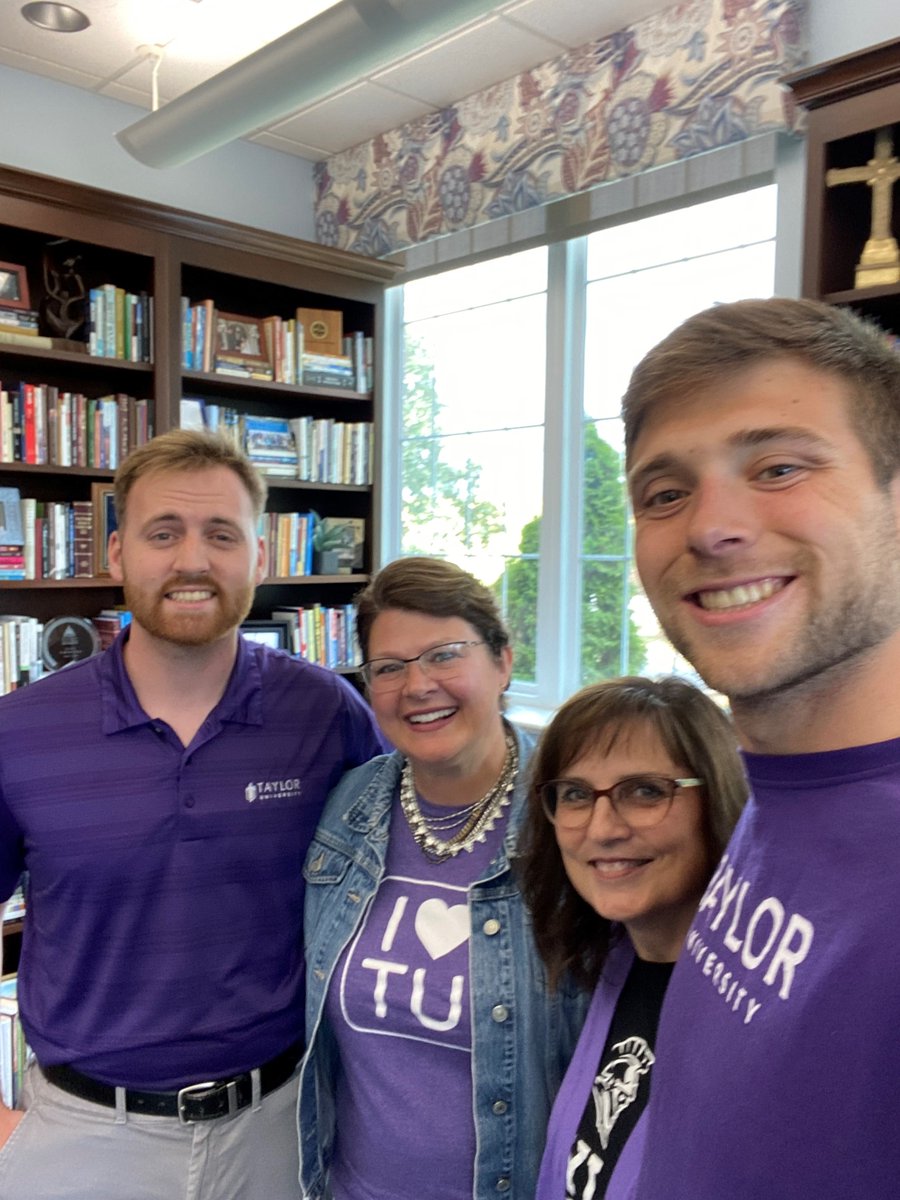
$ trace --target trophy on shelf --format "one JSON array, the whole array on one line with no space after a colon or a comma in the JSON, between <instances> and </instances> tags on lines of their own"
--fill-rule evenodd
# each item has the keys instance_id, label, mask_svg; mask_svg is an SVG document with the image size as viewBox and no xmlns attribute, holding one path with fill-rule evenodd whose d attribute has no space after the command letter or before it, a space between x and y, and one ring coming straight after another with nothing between
<instances>
[{"instance_id":1,"label":"trophy on shelf","mask_svg":"<svg viewBox=\"0 0 900 1200\"><path fill-rule=\"evenodd\" d=\"M855 271L855 288L863 288L900 283L900 253L896 239L892 236L891 227L893 185L900 177L900 165L893 152L891 128L882 128L876 132L874 157L863 166L828 170L825 178L826 186L831 187L849 183L865 182L872 189L872 212L871 231Z\"/></svg>"}]
</instances>

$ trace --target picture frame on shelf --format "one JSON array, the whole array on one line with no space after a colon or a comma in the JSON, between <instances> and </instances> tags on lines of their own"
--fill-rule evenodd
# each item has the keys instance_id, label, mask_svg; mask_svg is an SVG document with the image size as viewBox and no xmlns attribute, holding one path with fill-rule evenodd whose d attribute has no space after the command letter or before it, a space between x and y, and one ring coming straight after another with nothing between
<instances>
[{"instance_id":1,"label":"picture frame on shelf","mask_svg":"<svg viewBox=\"0 0 900 1200\"><path fill-rule=\"evenodd\" d=\"M26 268L22 265L0 261L0 307L26 310L30 308L30 297L28 285Z\"/></svg>"},{"instance_id":2,"label":"picture frame on shelf","mask_svg":"<svg viewBox=\"0 0 900 1200\"><path fill-rule=\"evenodd\" d=\"M291 651L289 626L284 621L269 619L251 619L244 620L240 627L241 634L250 640L255 641L274 649Z\"/></svg>"},{"instance_id":3,"label":"picture frame on shelf","mask_svg":"<svg viewBox=\"0 0 900 1200\"><path fill-rule=\"evenodd\" d=\"M108 555L109 536L117 528L114 500L114 488L111 482L94 482L91 486L91 493L93 524L93 575L98 578L110 575Z\"/></svg>"},{"instance_id":4,"label":"picture frame on shelf","mask_svg":"<svg viewBox=\"0 0 900 1200\"><path fill-rule=\"evenodd\" d=\"M249 365L269 364L269 359L266 353L263 323L260 319L221 312L217 312L216 320L215 359L219 360L245 362Z\"/></svg>"}]
</instances>

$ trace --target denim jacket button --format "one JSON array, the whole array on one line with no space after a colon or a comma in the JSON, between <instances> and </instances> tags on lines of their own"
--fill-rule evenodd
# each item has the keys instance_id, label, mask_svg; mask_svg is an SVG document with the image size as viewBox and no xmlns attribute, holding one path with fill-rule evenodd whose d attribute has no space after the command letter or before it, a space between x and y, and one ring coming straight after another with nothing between
<instances>
[{"instance_id":1,"label":"denim jacket button","mask_svg":"<svg viewBox=\"0 0 900 1200\"><path fill-rule=\"evenodd\" d=\"M502 1004L497 1004L492 1008L491 1013L492 1018L495 1022L500 1023L504 1022L508 1019L509 1013L508 1008Z\"/></svg>"},{"instance_id":2,"label":"denim jacket button","mask_svg":"<svg viewBox=\"0 0 900 1200\"><path fill-rule=\"evenodd\" d=\"M500 1177L497 1181L496 1186L497 1192L508 1192L511 1186L511 1182L509 1178L505 1177Z\"/></svg>"},{"instance_id":3,"label":"denim jacket button","mask_svg":"<svg viewBox=\"0 0 900 1200\"><path fill-rule=\"evenodd\" d=\"M504 1115L508 1110L508 1105L506 1101L499 1099L494 1102L492 1106L492 1112L496 1115Z\"/></svg>"},{"instance_id":4,"label":"denim jacket button","mask_svg":"<svg viewBox=\"0 0 900 1200\"><path fill-rule=\"evenodd\" d=\"M500 921L495 918L490 918L483 923L483 931L486 936L495 936L500 930L501 926Z\"/></svg>"}]
</instances>

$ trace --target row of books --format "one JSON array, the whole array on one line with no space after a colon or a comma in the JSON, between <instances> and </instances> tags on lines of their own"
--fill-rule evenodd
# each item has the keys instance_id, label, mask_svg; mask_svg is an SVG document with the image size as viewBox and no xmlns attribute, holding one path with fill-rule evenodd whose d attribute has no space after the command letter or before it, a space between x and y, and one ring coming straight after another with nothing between
<instances>
[{"instance_id":1,"label":"row of books","mask_svg":"<svg viewBox=\"0 0 900 1200\"><path fill-rule=\"evenodd\" d=\"M148 441L153 435L151 402L121 393L99 397L64 391L53 385L23 381L0 387L0 462L12 462L115 469L131 449Z\"/></svg>"},{"instance_id":2,"label":"row of books","mask_svg":"<svg viewBox=\"0 0 900 1200\"><path fill-rule=\"evenodd\" d=\"M186 397L181 400L180 421L183 428L206 428L229 437L240 447L263 473L305 481L346 485L368 485L372 484L373 427L371 422L343 422L328 418L299 417L281 418L245 414L232 407L196 397Z\"/></svg>"},{"instance_id":3,"label":"row of books","mask_svg":"<svg viewBox=\"0 0 900 1200\"><path fill-rule=\"evenodd\" d=\"M315 604L311 606L281 606L272 610L272 619L285 622L289 628L289 645L293 653L319 665L334 669L348 669L359 665L360 659L355 636L355 610L352 604L331 607Z\"/></svg>"},{"instance_id":4,"label":"row of books","mask_svg":"<svg viewBox=\"0 0 900 1200\"><path fill-rule=\"evenodd\" d=\"M373 480L373 425L369 422L343 422L328 418L315 418L304 416L289 420L298 453L298 478L312 482L357 485L371 485Z\"/></svg>"},{"instance_id":5,"label":"row of books","mask_svg":"<svg viewBox=\"0 0 900 1200\"><path fill-rule=\"evenodd\" d=\"M320 517L314 512L270 512L260 518L260 534L266 541L269 576L283 578L306 576L313 574L352 574L363 570L366 518L342 517Z\"/></svg>"},{"instance_id":6,"label":"row of books","mask_svg":"<svg viewBox=\"0 0 900 1200\"><path fill-rule=\"evenodd\" d=\"M24 916L25 910L25 905L24 888L21 880L12 895L5 905L3 916L4 923L20 919Z\"/></svg>"},{"instance_id":7,"label":"row of books","mask_svg":"<svg viewBox=\"0 0 900 1200\"><path fill-rule=\"evenodd\" d=\"M118 359L130 362L151 362L153 339L153 297L146 292L133 293L108 283L90 289L88 294L87 337L88 353L93 356Z\"/></svg>"},{"instance_id":8,"label":"row of books","mask_svg":"<svg viewBox=\"0 0 900 1200\"><path fill-rule=\"evenodd\" d=\"M37 336L39 328L39 316L37 310L25 308L11 307L0 304L0 332L27 338Z\"/></svg>"},{"instance_id":9,"label":"row of books","mask_svg":"<svg viewBox=\"0 0 900 1200\"><path fill-rule=\"evenodd\" d=\"M35 617L12 615L0 615L0 695L4 695L41 677L44 673L41 650L43 637L43 626ZM9 917L9 908L5 916Z\"/></svg>"},{"instance_id":10,"label":"row of books","mask_svg":"<svg viewBox=\"0 0 900 1200\"><path fill-rule=\"evenodd\" d=\"M0 1101L11 1108L16 1106L21 1096L25 1071L30 1055L18 1011L17 978L13 975L0 979Z\"/></svg>"},{"instance_id":11,"label":"row of books","mask_svg":"<svg viewBox=\"0 0 900 1200\"><path fill-rule=\"evenodd\" d=\"M21 496L18 488L4 487L0 489L0 580L91 578L97 573L94 539L94 506L91 500L47 501Z\"/></svg>"},{"instance_id":12,"label":"row of books","mask_svg":"<svg viewBox=\"0 0 900 1200\"><path fill-rule=\"evenodd\" d=\"M182 365L184 369L298 385L323 386L359 392L371 392L374 378L373 339L358 330L343 337L340 312L323 314L317 310L297 308L294 316L289 318L273 315L259 318L221 312L210 298L193 303L184 295L181 299L182 325ZM315 337L324 315L333 328L326 339Z\"/></svg>"},{"instance_id":13,"label":"row of books","mask_svg":"<svg viewBox=\"0 0 900 1200\"><path fill-rule=\"evenodd\" d=\"M311 575L313 571L313 531L315 518L313 513L292 512L288 513L264 513L260 519L260 535L265 539L267 554L267 572L270 577L287 578Z\"/></svg>"}]
</instances>

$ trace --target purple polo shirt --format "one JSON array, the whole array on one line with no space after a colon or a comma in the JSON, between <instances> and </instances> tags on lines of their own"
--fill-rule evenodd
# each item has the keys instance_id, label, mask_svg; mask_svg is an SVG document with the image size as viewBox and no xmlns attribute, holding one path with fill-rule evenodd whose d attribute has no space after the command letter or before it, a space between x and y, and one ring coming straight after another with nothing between
<instances>
[{"instance_id":1,"label":"purple polo shirt","mask_svg":"<svg viewBox=\"0 0 900 1200\"><path fill-rule=\"evenodd\" d=\"M382 751L384 745L368 708L352 687L333 673L243 639L225 694L186 749L164 721L150 719L139 705L121 658L125 634L108 650L0 700L0 897L9 897L22 870L28 869L27 916L19 974L20 1007L28 1040L42 1064L67 1063L110 1084L166 1090L190 1081L232 1075L269 1060L303 1034L302 864L328 792L346 770Z\"/></svg>"}]
</instances>

